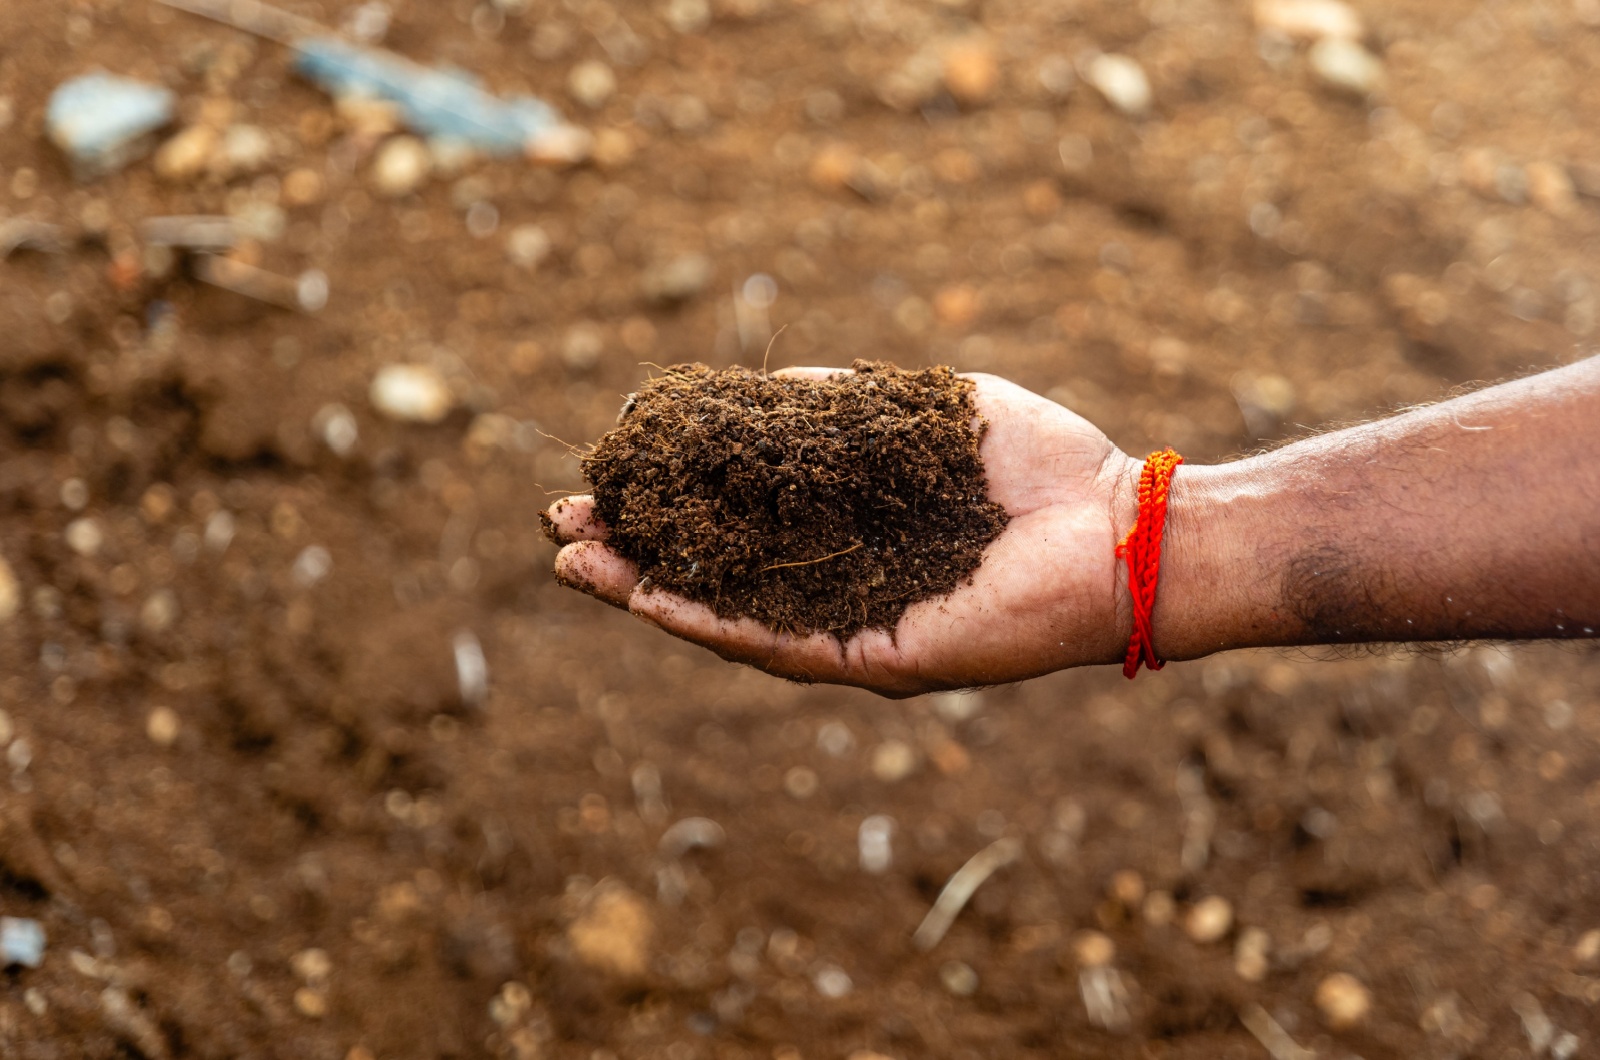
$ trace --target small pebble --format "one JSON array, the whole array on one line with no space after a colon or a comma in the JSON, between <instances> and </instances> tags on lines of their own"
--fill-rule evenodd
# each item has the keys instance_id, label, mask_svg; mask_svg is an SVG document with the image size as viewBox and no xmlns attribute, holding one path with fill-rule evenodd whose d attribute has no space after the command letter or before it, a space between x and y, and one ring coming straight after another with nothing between
<instances>
[{"instance_id":1,"label":"small pebble","mask_svg":"<svg viewBox=\"0 0 1600 1060\"><path fill-rule=\"evenodd\" d=\"M964 962L953 960L943 963L939 972L941 984L950 994L960 997L970 997L977 991L979 984L978 976L974 969Z\"/></svg>"},{"instance_id":2,"label":"small pebble","mask_svg":"<svg viewBox=\"0 0 1600 1060\"><path fill-rule=\"evenodd\" d=\"M178 715L172 708L165 706L158 706L148 714L146 726L146 735L152 742L161 747L171 747L175 742L180 732L180 720Z\"/></svg>"},{"instance_id":3,"label":"small pebble","mask_svg":"<svg viewBox=\"0 0 1600 1060\"><path fill-rule=\"evenodd\" d=\"M584 912L567 928L567 940L577 961L595 970L620 979L635 979L645 974L648 968L655 927L650 908L643 899L622 884L601 884L595 889Z\"/></svg>"},{"instance_id":4,"label":"small pebble","mask_svg":"<svg viewBox=\"0 0 1600 1060\"><path fill-rule=\"evenodd\" d=\"M1233 924L1233 909L1227 899L1213 895L1203 899L1190 909L1184 924L1185 931L1193 941L1203 944L1215 943L1227 934Z\"/></svg>"},{"instance_id":5,"label":"small pebble","mask_svg":"<svg viewBox=\"0 0 1600 1060\"><path fill-rule=\"evenodd\" d=\"M1309 52L1310 65L1317 78L1330 88L1364 97L1380 87L1384 78L1383 63L1359 44L1350 40L1330 37L1318 41Z\"/></svg>"},{"instance_id":6,"label":"small pebble","mask_svg":"<svg viewBox=\"0 0 1600 1060\"><path fill-rule=\"evenodd\" d=\"M313 428L332 452L341 457L350 455L359 440L359 426L350 410L340 403L330 403L319 409L312 421Z\"/></svg>"},{"instance_id":7,"label":"small pebble","mask_svg":"<svg viewBox=\"0 0 1600 1060\"><path fill-rule=\"evenodd\" d=\"M418 190L427 179L432 167L432 157L427 147L415 137L397 136L388 141L380 150L372 166L372 179L376 191L385 197L398 198Z\"/></svg>"},{"instance_id":8,"label":"small pebble","mask_svg":"<svg viewBox=\"0 0 1600 1060\"><path fill-rule=\"evenodd\" d=\"M298 952L290 959L291 968L297 976L309 985L315 987L327 980L332 970L332 962L325 950L318 948L309 948Z\"/></svg>"},{"instance_id":9,"label":"small pebble","mask_svg":"<svg viewBox=\"0 0 1600 1060\"><path fill-rule=\"evenodd\" d=\"M1134 59L1118 54L1102 54L1092 60L1086 73L1086 79L1117 109L1128 116L1138 116L1148 111L1153 101L1153 93L1144 70Z\"/></svg>"},{"instance_id":10,"label":"small pebble","mask_svg":"<svg viewBox=\"0 0 1600 1060\"><path fill-rule=\"evenodd\" d=\"M104 536L98 522L91 517L84 517L70 522L65 531L65 541L72 550L82 556L88 557L96 555L104 543Z\"/></svg>"},{"instance_id":11,"label":"small pebble","mask_svg":"<svg viewBox=\"0 0 1600 1060\"><path fill-rule=\"evenodd\" d=\"M454 407L454 398L447 383L439 373L427 365L393 364L382 367L374 378L369 391L370 402L382 414L397 421L430 424L441 422Z\"/></svg>"},{"instance_id":12,"label":"small pebble","mask_svg":"<svg viewBox=\"0 0 1600 1060\"><path fill-rule=\"evenodd\" d=\"M957 101L973 107L988 102L994 95L1000 80L1000 68L992 44L982 37L972 37L955 42L945 53L943 67L943 80L946 88Z\"/></svg>"},{"instance_id":13,"label":"small pebble","mask_svg":"<svg viewBox=\"0 0 1600 1060\"><path fill-rule=\"evenodd\" d=\"M916 756L914 750L907 744L899 740L892 739L883 742L874 749L871 764L872 773L877 779L886 783L893 783L908 777L916 769Z\"/></svg>"},{"instance_id":14,"label":"small pebble","mask_svg":"<svg viewBox=\"0 0 1600 1060\"><path fill-rule=\"evenodd\" d=\"M680 255L646 270L640 281L641 294L649 302L665 305L684 302L700 294L710 283L714 270L712 260L704 254L690 253Z\"/></svg>"},{"instance_id":15,"label":"small pebble","mask_svg":"<svg viewBox=\"0 0 1600 1060\"><path fill-rule=\"evenodd\" d=\"M861 871L874 875L882 875L891 867L893 855L892 841L895 825L893 818L881 815L872 815L863 820L858 831L858 854Z\"/></svg>"},{"instance_id":16,"label":"small pebble","mask_svg":"<svg viewBox=\"0 0 1600 1060\"><path fill-rule=\"evenodd\" d=\"M293 996L294 1009L303 1016L310 1019L319 1019L325 1016L328 1010L327 1000L324 994L308 987L303 987L296 990Z\"/></svg>"},{"instance_id":17,"label":"small pebble","mask_svg":"<svg viewBox=\"0 0 1600 1060\"><path fill-rule=\"evenodd\" d=\"M81 478L68 478L62 485L59 494L62 505L72 511L80 511L87 506L89 495L87 486Z\"/></svg>"},{"instance_id":18,"label":"small pebble","mask_svg":"<svg viewBox=\"0 0 1600 1060\"><path fill-rule=\"evenodd\" d=\"M1364 36L1365 30L1361 17L1353 8L1339 0L1255 0L1254 17L1258 29L1275 31L1292 38L1307 40L1334 38L1357 40Z\"/></svg>"},{"instance_id":19,"label":"small pebble","mask_svg":"<svg viewBox=\"0 0 1600 1060\"><path fill-rule=\"evenodd\" d=\"M0 622L8 621L19 612L22 600L21 586L12 567L8 561L0 556Z\"/></svg>"},{"instance_id":20,"label":"small pebble","mask_svg":"<svg viewBox=\"0 0 1600 1060\"><path fill-rule=\"evenodd\" d=\"M614 95L617 88L617 80L611 68L603 62L596 60L588 60L573 66L567 81L568 92L578 103L590 109L599 109Z\"/></svg>"},{"instance_id":21,"label":"small pebble","mask_svg":"<svg viewBox=\"0 0 1600 1060\"><path fill-rule=\"evenodd\" d=\"M1265 977L1269 968L1270 937L1264 930L1254 927L1242 929L1235 950L1235 971L1240 978L1248 982L1259 982Z\"/></svg>"},{"instance_id":22,"label":"small pebble","mask_svg":"<svg viewBox=\"0 0 1600 1060\"><path fill-rule=\"evenodd\" d=\"M298 555L291 569L291 578L297 586L308 588L323 580L332 570L332 556L325 547L318 545L310 545L303 549Z\"/></svg>"},{"instance_id":23,"label":"small pebble","mask_svg":"<svg viewBox=\"0 0 1600 1060\"><path fill-rule=\"evenodd\" d=\"M1140 874L1134 870L1124 869L1113 874L1108 887L1108 893L1116 902L1125 908L1131 910L1139 908L1144 899L1146 891L1144 880Z\"/></svg>"},{"instance_id":24,"label":"small pebble","mask_svg":"<svg viewBox=\"0 0 1600 1060\"><path fill-rule=\"evenodd\" d=\"M195 125L182 130L162 144L154 156L153 167L157 176L164 180L175 183L184 183L195 179L204 171L215 149L219 137L217 131L209 125Z\"/></svg>"},{"instance_id":25,"label":"small pebble","mask_svg":"<svg viewBox=\"0 0 1600 1060\"><path fill-rule=\"evenodd\" d=\"M1366 986L1353 976L1342 972L1329 975L1320 982L1315 993L1315 1004L1323 1021L1331 1030L1342 1030L1354 1028L1365 1021L1371 1010L1371 995Z\"/></svg>"},{"instance_id":26,"label":"small pebble","mask_svg":"<svg viewBox=\"0 0 1600 1060\"><path fill-rule=\"evenodd\" d=\"M1111 964L1115 957L1115 944L1110 937L1099 931L1088 930L1080 933L1073 938L1072 947L1074 959L1079 967L1085 969L1103 967Z\"/></svg>"},{"instance_id":27,"label":"small pebble","mask_svg":"<svg viewBox=\"0 0 1600 1060\"><path fill-rule=\"evenodd\" d=\"M210 169L224 179L253 175L269 166L273 156L273 145L270 135L260 126L236 123L226 130L210 161Z\"/></svg>"},{"instance_id":28,"label":"small pebble","mask_svg":"<svg viewBox=\"0 0 1600 1060\"><path fill-rule=\"evenodd\" d=\"M823 996L830 999L837 999L848 995L853 990L853 982L850 976L842 969L832 964L821 967L814 975L813 982L818 992Z\"/></svg>"},{"instance_id":29,"label":"small pebble","mask_svg":"<svg viewBox=\"0 0 1600 1060\"><path fill-rule=\"evenodd\" d=\"M140 610L140 624L146 631L159 634L172 627L178 615L178 605L176 595L169 589L164 588L155 591L146 599Z\"/></svg>"},{"instance_id":30,"label":"small pebble","mask_svg":"<svg viewBox=\"0 0 1600 1060\"><path fill-rule=\"evenodd\" d=\"M544 229L536 224L522 224L511 229L507 238L507 252L511 261L519 267L530 270L535 269L548 258L553 248L552 240Z\"/></svg>"}]
</instances>

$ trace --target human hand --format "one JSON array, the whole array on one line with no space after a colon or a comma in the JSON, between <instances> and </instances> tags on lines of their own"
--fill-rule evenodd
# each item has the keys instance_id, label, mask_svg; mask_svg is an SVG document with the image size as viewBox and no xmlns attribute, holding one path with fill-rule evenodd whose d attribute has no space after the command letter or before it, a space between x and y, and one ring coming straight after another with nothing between
<instances>
[{"instance_id":1,"label":"human hand","mask_svg":"<svg viewBox=\"0 0 1600 1060\"><path fill-rule=\"evenodd\" d=\"M606 529L594 516L592 498L582 495L561 499L548 511L553 534L563 546L556 559L557 579L723 656L790 679L854 685L893 697L1025 679L1068 666L1121 661L1132 619L1125 589L1119 589L1115 542L1134 519L1133 487L1140 467L1086 419L999 377L973 374L975 409L989 424L980 446L990 499L1004 506L1010 522L989 546L972 580L947 595L910 606L893 631L864 630L844 641L830 634L781 634L751 619L721 619L708 606L640 584L635 565L605 545ZM796 368L778 374L823 379L843 373L839 369Z\"/></svg>"}]
</instances>

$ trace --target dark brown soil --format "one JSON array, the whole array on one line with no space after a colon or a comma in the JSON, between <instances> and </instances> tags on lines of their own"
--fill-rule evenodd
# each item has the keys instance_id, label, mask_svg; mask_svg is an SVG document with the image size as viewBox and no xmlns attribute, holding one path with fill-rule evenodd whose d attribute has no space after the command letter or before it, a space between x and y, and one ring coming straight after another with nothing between
<instances>
[{"instance_id":1,"label":"dark brown soil","mask_svg":"<svg viewBox=\"0 0 1600 1060\"><path fill-rule=\"evenodd\" d=\"M632 395L616 426L582 463L613 547L638 565L642 580L709 605L723 617L748 616L783 631L850 633L869 627L891 629L912 603L946 595L978 568L984 549L1007 524L1003 507L988 500L978 444L986 427L972 404L972 384L946 366L906 371L887 364L857 360L852 374L819 380L777 378L740 366L717 371L703 365L673 366Z\"/></svg>"},{"instance_id":2,"label":"dark brown soil","mask_svg":"<svg viewBox=\"0 0 1600 1060\"><path fill-rule=\"evenodd\" d=\"M893 1057L1259 1060L1268 1054L1240 1019L1258 1006L1319 1057L1534 1058L1541 1015L1593 1056L1600 1009L1600 720L1600 657L1589 647L1475 647L1447 655L1320 660L1273 652L1235 653L1128 680L1106 667L971 694L886 702L856 690L794 685L734 667L555 584L536 513L583 481L561 438L599 438L651 361L760 365L770 328L741 329L731 292L755 272L773 277L774 366L873 358L997 373L1072 407L1136 455L1170 443L1194 464L1592 351L1600 323L1600 76L1593 5L1361 0L1388 85L1370 106L1322 89L1298 48L1262 40L1246 2L713 0L711 22L680 33L666 16L693 3L531 0L527 5L393 0L392 48L555 99L609 142L603 165L560 173L489 161L389 200L370 181L377 145L290 71L287 50L143 1L0 0L0 214L105 232L107 250L21 251L0 262L0 550L16 579L16 608L0 632L0 915L39 919L50 936L42 967L0 972L2 1060L477 1060L846 1060L858 1049ZM41 130L50 89L95 66L168 84L190 109L224 98L278 148L262 174L163 184L147 162L80 186ZM130 289L111 265L148 215L262 211L283 210L282 236L255 245L263 269L325 271L331 300L318 316L291 315L156 269ZM988 100L895 110L878 90L944 42L985 33L1003 74ZM434 427L386 421L366 398L377 367L400 360L433 367L461 405ZM984 883L938 947L920 953L909 940L952 872L1004 836L1026 853ZM1132 120L1061 71L1090 48L1134 56L1151 77L1155 112ZM1127 1022L1091 1019L1075 942L1085 929L1109 935ZM1371 1016L1348 1031L1322 1023L1317 986L1342 971L1372 989ZM652 269L690 253L712 262L707 286L673 306L645 296ZM592 112L567 99L567 77L591 59L612 66L616 95ZM1207 944L1183 930L1189 910L1209 895L1234 904L1234 930ZM466 632L483 647L489 692L463 698L452 646ZM868 817L893 818L891 866L862 872L857 839ZM510 258L511 232L537 223L551 245L536 269ZM1240 976L1237 949L1252 930L1271 941L1261 978ZM336 453L322 428L339 405L360 427L355 445ZM297 13L338 24L356 0L293 0ZM717 821L721 845L686 849L680 819ZM1551 172L1566 164L1586 180L1571 201Z\"/></svg>"}]
</instances>

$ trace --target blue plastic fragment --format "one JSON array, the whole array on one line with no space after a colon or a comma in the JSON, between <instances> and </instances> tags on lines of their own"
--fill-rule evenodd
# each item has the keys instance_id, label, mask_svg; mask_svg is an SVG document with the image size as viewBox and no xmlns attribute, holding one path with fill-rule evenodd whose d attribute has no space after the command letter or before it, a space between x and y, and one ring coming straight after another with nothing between
<instances>
[{"instance_id":1,"label":"blue plastic fragment","mask_svg":"<svg viewBox=\"0 0 1600 1060\"><path fill-rule=\"evenodd\" d=\"M500 98L485 91L476 79L461 70L428 68L387 52L352 45L336 38L314 38L297 41L296 71L336 96L367 96L395 102L410 129L427 137L459 141L491 154L517 154L561 125L560 114L548 104L535 97Z\"/></svg>"},{"instance_id":2,"label":"blue plastic fragment","mask_svg":"<svg viewBox=\"0 0 1600 1060\"><path fill-rule=\"evenodd\" d=\"M20 965L31 968L37 968L42 964L46 942L46 937L43 927L37 920L22 918L0 917L0 968Z\"/></svg>"},{"instance_id":3,"label":"blue plastic fragment","mask_svg":"<svg viewBox=\"0 0 1600 1060\"><path fill-rule=\"evenodd\" d=\"M79 177L93 177L117 170L152 147L149 135L173 120L175 96L167 89L97 71L68 80L55 89L46 108L47 135L69 156Z\"/></svg>"}]
</instances>

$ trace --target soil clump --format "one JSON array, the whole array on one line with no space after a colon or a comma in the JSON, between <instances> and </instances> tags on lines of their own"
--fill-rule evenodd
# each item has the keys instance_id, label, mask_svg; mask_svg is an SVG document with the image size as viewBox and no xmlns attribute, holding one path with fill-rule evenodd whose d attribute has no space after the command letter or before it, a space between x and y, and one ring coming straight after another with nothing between
<instances>
[{"instance_id":1,"label":"soil clump","mask_svg":"<svg viewBox=\"0 0 1600 1060\"><path fill-rule=\"evenodd\" d=\"M1007 524L1002 506L988 500L978 444L987 425L975 413L971 384L946 366L908 371L886 363L856 361L853 372L822 380L772 378L744 366L717 370L699 364L670 367L631 398L614 430L605 435L582 464L612 546L639 566L641 580L711 606L722 617L750 616L780 631L849 635L866 628L892 628L912 603L949 594L979 567L984 549Z\"/></svg>"}]
</instances>

